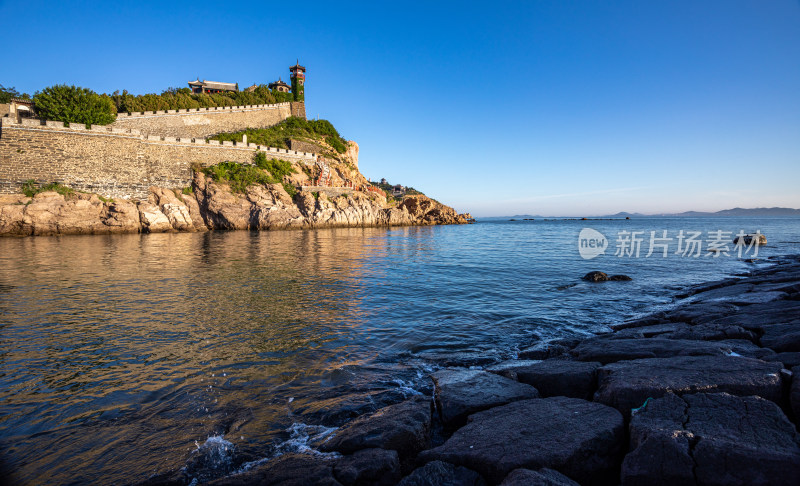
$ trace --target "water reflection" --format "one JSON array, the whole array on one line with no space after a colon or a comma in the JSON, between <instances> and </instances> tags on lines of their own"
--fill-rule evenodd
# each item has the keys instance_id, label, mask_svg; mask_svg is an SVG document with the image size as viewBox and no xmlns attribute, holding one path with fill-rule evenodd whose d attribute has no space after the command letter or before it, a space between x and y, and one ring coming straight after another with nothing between
<instances>
[{"instance_id":1,"label":"water reflection","mask_svg":"<svg viewBox=\"0 0 800 486\"><path fill-rule=\"evenodd\" d=\"M208 437L222 435L235 446L235 465L261 458L283 440L293 439L287 430L295 423L332 427L350 415L431 387L426 377L431 368L462 359L491 360L512 357L518 348L542 339L604 330L606 324L669 302L669 289L747 269L743 262L702 260L601 261L603 271L633 275L633 282L594 286L580 282L577 277L600 267L580 259L574 249L580 221L538 224L482 224L471 226L264 232L53 237L0 240L0 457L24 484L133 483L161 473L180 470ZM787 253L799 238L795 221L760 227L770 236L772 252ZM659 230L666 222L605 223L597 229L612 235L618 224Z\"/></svg>"}]
</instances>

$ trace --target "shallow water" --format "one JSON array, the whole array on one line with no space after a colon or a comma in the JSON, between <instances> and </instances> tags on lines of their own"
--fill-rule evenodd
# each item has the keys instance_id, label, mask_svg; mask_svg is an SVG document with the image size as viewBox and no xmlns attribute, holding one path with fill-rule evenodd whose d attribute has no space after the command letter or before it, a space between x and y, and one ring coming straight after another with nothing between
<instances>
[{"instance_id":1,"label":"shallow water","mask_svg":"<svg viewBox=\"0 0 800 486\"><path fill-rule=\"evenodd\" d=\"M364 395L377 404L430 390L428 372L450 363L477 364L513 357L519 349L542 340L608 331L607 325L669 305L674 294L685 286L744 272L768 256L800 252L800 219L690 218L644 218L625 221L502 221L463 226L189 234L50 237L0 240L0 458L19 484L85 484L136 483L163 472L180 470L202 481L235 471L288 450L306 450L348 417L330 414L343 404L365 411ZM674 238L679 230L761 231L770 238L755 264L734 257L645 257L647 241L639 258L617 258L611 251L590 262L579 257L576 236L583 227L597 229L614 242L618 231L668 231ZM579 279L590 270L628 274L634 281L591 284Z\"/></svg>"}]
</instances>

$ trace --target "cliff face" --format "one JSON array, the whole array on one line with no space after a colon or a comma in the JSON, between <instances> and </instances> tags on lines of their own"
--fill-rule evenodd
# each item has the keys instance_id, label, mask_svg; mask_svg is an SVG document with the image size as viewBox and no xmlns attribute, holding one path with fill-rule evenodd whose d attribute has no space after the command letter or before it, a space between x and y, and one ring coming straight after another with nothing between
<instances>
[{"instance_id":1,"label":"cliff face","mask_svg":"<svg viewBox=\"0 0 800 486\"><path fill-rule=\"evenodd\" d=\"M0 196L0 236L89 234L250 229L259 230L337 227L422 225L467 223L471 218L424 196L408 197L396 206L389 206L376 194L360 192L335 197L303 191L291 198L281 184L251 185L244 194L234 194L227 187L197 172L193 182L193 194L181 194L169 189L152 187L147 202L122 201L104 202L93 194L79 193L66 197L54 192L43 192L31 198L20 195Z\"/></svg>"}]
</instances>

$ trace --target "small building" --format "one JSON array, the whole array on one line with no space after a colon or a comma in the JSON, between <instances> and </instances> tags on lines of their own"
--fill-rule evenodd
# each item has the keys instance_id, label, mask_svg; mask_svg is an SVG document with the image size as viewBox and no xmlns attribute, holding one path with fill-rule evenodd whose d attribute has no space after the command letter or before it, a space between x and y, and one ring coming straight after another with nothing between
<instances>
[{"instance_id":1,"label":"small building","mask_svg":"<svg viewBox=\"0 0 800 486\"><path fill-rule=\"evenodd\" d=\"M276 90L280 92L290 93L290 86L284 82L283 82L281 78L279 78L279 80L275 82L270 83L267 87L271 90Z\"/></svg>"},{"instance_id":2,"label":"small building","mask_svg":"<svg viewBox=\"0 0 800 486\"><path fill-rule=\"evenodd\" d=\"M247 92L254 92L258 87L258 85L254 83L254 84L250 86L243 91Z\"/></svg>"},{"instance_id":3,"label":"small building","mask_svg":"<svg viewBox=\"0 0 800 486\"><path fill-rule=\"evenodd\" d=\"M12 98L8 104L1 105L3 109L0 109L0 116L7 114L9 118L13 118L17 122L19 122L21 118L34 118L35 116L34 104L32 100L26 99Z\"/></svg>"},{"instance_id":4,"label":"small building","mask_svg":"<svg viewBox=\"0 0 800 486\"><path fill-rule=\"evenodd\" d=\"M209 81L206 80L200 81L198 77L197 81L189 81L188 84L193 93L212 93L235 92L239 92L238 83L229 83Z\"/></svg>"}]
</instances>

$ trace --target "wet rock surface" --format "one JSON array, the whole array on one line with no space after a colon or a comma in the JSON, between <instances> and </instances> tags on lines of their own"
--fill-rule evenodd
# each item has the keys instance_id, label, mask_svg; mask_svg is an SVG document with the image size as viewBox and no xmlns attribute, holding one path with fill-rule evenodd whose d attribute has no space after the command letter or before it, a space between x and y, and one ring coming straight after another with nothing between
<instances>
[{"instance_id":1,"label":"wet rock surface","mask_svg":"<svg viewBox=\"0 0 800 486\"><path fill-rule=\"evenodd\" d=\"M401 481L398 486L485 486L487 483L478 473L462 466L456 466L447 462L437 461L432 461L415 470Z\"/></svg>"},{"instance_id":2,"label":"wet rock surface","mask_svg":"<svg viewBox=\"0 0 800 486\"><path fill-rule=\"evenodd\" d=\"M517 469L511 472L501 484L501 486L580 486L578 483L558 472L551 469L544 468L538 471L534 471L527 469Z\"/></svg>"},{"instance_id":3,"label":"wet rock surface","mask_svg":"<svg viewBox=\"0 0 800 486\"><path fill-rule=\"evenodd\" d=\"M516 369L516 373L518 381L534 386L543 397L560 396L589 399L596 389L596 371L602 364L595 362L583 362L559 360L547 360Z\"/></svg>"},{"instance_id":4,"label":"wet rock surface","mask_svg":"<svg viewBox=\"0 0 800 486\"><path fill-rule=\"evenodd\" d=\"M720 344L693 340L671 339L656 337L648 339L617 339L612 335L587 339L570 352L577 360L598 362L605 364L624 360L648 358L659 358L681 356L714 355L722 356L730 353L730 348Z\"/></svg>"},{"instance_id":5,"label":"wet rock surface","mask_svg":"<svg viewBox=\"0 0 800 486\"><path fill-rule=\"evenodd\" d=\"M430 445L431 409L431 402L429 398L419 397L404 402L386 407L371 415L362 416L349 423L336 432L334 436L324 443L320 448L324 451L334 451L348 454L362 449L373 448L378 448L396 451L403 457L412 456Z\"/></svg>"},{"instance_id":6,"label":"wet rock surface","mask_svg":"<svg viewBox=\"0 0 800 486\"><path fill-rule=\"evenodd\" d=\"M685 395L681 398L671 394L663 398L652 400L632 417L630 425L631 451L625 458L622 468L622 484L778 485L783 484L795 484L800 476L800 441L794 427L776 404L758 397L738 397L723 393Z\"/></svg>"},{"instance_id":7,"label":"wet rock surface","mask_svg":"<svg viewBox=\"0 0 800 486\"><path fill-rule=\"evenodd\" d=\"M499 483L512 471L519 468L538 469L546 467L557 470L584 484L602 484L612 481L616 475L623 444L623 417L618 411L600 404L572 398L554 397L518 401L473 414L466 425L458 430L441 446L422 452L419 457L421 461L439 460L472 468L484 476L490 483Z\"/></svg>"},{"instance_id":8,"label":"wet rock surface","mask_svg":"<svg viewBox=\"0 0 800 486\"><path fill-rule=\"evenodd\" d=\"M594 397L595 401L609 405L627 414L632 409L639 407L649 398L658 398L670 392L678 394L686 394L698 392L723 392L743 396L755 395L777 402L781 402L782 394L781 364L744 357L722 356L679 356L671 358L653 358L618 362L601 367L598 371L598 390Z\"/></svg>"},{"instance_id":9,"label":"wet rock surface","mask_svg":"<svg viewBox=\"0 0 800 486\"><path fill-rule=\"evenodd\" d=\"M464 423L470 414L518 400L538 397L540 393L533 387L489 372L478 370L453 369L436 372L432 376L435 387L435 400L443 423L448 427L455 427Z\"/></svg>"}]
</instances>

